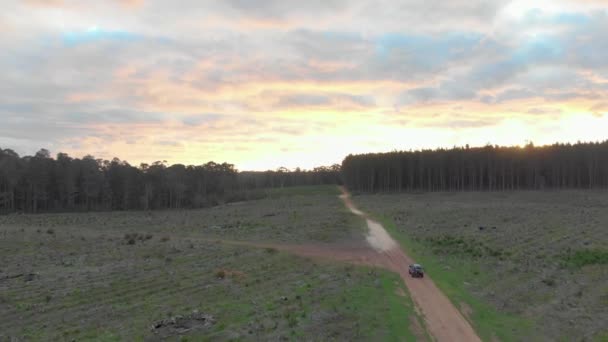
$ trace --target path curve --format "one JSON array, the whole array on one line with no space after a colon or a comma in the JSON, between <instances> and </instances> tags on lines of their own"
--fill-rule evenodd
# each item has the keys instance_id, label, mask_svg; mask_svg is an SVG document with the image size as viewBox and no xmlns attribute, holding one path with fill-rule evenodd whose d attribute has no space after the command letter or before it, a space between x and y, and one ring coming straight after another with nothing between
<instances>
[{"instance_id":1,"label":"path curve","mask_svg":"<svg viewBox=\"0 0 608 342\"><path fill-rule=\"evenodd\" d=\"M423 315L429 332L437 341L459 341L468 342L481 341L470 324L448 298L439 290L427 273L424 278L413 278L409 276L408 265L415 263L390 236L381 224L373 220L354 205L346 189L341 187L343 194L340 196L349 210L353 213L366 219L369 230L367 240L380 256L374 260L387 268L399 274L407 286L412 299Z\"/></svg>"},{"instance_id":2,"label":"path curve","mask_svg":"<svg viewBox=\"0 0 608 342\"><path fill-rule=\"evenodd\" d=\"M357 208L353 203L349 194L345 188L341 187L342 193L340 197L346 206L352 213L365 219L368 227L368 232L366 239L369 246L362 244L355 244L351 245L322 243L298 245L237 241L215 240L222 243L262 248L271 248L284 251L304 257L332 260L379 267L398 273L403 280L415 305L424 318L427 330L436 341L465 342L474 342L481 341L470 324L461 313L434 283L427 273L424 278L412 278L408 272L408 266L415 262L401 248L397 242L391 237L382 225Z\"/></svg>"}]
</instances>

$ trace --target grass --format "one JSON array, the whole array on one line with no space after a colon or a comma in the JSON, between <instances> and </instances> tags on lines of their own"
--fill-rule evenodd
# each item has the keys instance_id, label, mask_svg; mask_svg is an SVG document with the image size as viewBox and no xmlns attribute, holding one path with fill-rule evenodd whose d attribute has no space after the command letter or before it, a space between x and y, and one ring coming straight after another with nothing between
<instances>
[{"instance_id":1,"label":"grass","mask_svg":"<svg viewBox=\"0 0 608 342\"><path fill-rule=\"evenodd\" d=\"M83 339L98 337L106 339L139 340L152 336L149 327L152 322L191 312L195 309L212 314L219 322L208 331L194 332L191 338L204 337L222 340L234 338L261 339L274 339L300 337L307 339L329 339L333 338L361 340L377 339L404 334L402 327L389 321L396 312L394 303L405 300L397 297L391 287L376 287L376 283L386 282L391 275L370 273L370 268L352 267L331 263L320 263L279 252L270 252L260 249L205 244L193 252L184 250L169 266L161 260L130 259L130 265L112 267L94 279L76 270L63 270L62 274L41 272L41 279L23 288L22 282L15 281L9 284L10 301L0 312L3 319L0 323L0 331L8 336L26 336L28 340ZM98 246L94 253L112 252L124 256L125 249L142 248L159 249L168 254L169 248L159 243L147 246L121 244L118 251L111 251L110 245ZM144 272L140 267L150 261L156 267ZM45 297L47 292L54 293L53 299L47 304ZM399 314L405 317L407 312L403 309Z\"/></svg>"},{"instance_id":2,"label":"grass","mask_svg":"<svg viewBox=\"0 0 608 342\"><path fill-rule=\"evenodd\" d=\"M37 215L16 215L0 216L0 225L34 227L38 229L52 229L59 234L59 227L64 231L68 228L77 234L80 227L105 233L109 236L116 234L130 234L135 236L134 245L140 245L139 237L150 235L154 241L160 239L166 242L173 238L191 236L234 240L286 242L293 243L342 241L354 238L361 239L364 231L357 218L344 209L343 205L337 197L339 190L336 186L314 186L312 187L290 187L268 190L271 194L263 199L217 206L213 208L190 210L145 211L84 213L64 213ZM31 246L34 253L37 246Z\"/></svg>"},{"instance_id":3,"label":"grass","mask_svg":"<svg viewBox=\"0 0 608 342\"><path fill-rule=\"evenodd\" d=\"M384 217L379 217L379 220L387 230L402 246L406 252L418 262L422 263L437 285L450 299L456 307L461 307L461 303L465 303L473 310L469 318L474 328L483 340L488 341L497 338L502 341L513 341L524 340L529 337L532 332L533 326L532 322L517 316L500 312L469 294L464 285L473 278L479 276L479 271L474 265L454 259L440 260L427 250L426 247L416 242L397 230L393 221Z\"/></svg>"},{"instance_id":4,"label":"grass","mask_svg":"<svg viewBox=\"0 0 608 342\"><path fill-rule=\"evenodd\" d=\"M388 322L390 328L388 338L388 340L395 341L400 341L405 340L409 341L418 340L422 337L426 337L426 339L431 340L431 337L425 329L420 336L414 335L411 331L411 326L406 326L403 321L410 320L416 320L420 327L424 327L423 319L419 315L415 313L414 305L411 299L405 295L396 298L389 303ZM393 273L383 272L382 282L382 286L385 292L394 294L400 291L405 294L407 291L402 282L402 280Z\"/></svg>"},{"instance_id":5,"label":"grass","mask_svg":"<svg viewBox=\"0 0 608 342\"><path fill-rule=\"evenodd\" d=\"M272 248L256 248L222 244L212 239L235 239L271 242L305 243L346 241L362 237L361 221L345 210L336 195L338 191L335 187L309 189L287 189L278 197L200 210L186 211L29 215L0 217L3 230L0 242L0 259L4 260L0 276L34 272L37 276L30 281L19 278L2 281L2 302L0 306L0 340L15 338L37 341L60 340L142 340L154 337L150 327L153 323L179 315L187 315L194 310L211 315L217 320L210 328L192 331L186 336L178 336L192 341L207 340L403 340L415 336L406 322L418 319L409 298L396 294L396 287L404 287L395 274L368 268L299 258ZM54 234L45 234L46 229L53 229Z\"/></svg>"},{"instance_id":6,"label":"grass","mask_svg":"<svg viewBox=\"0 0 608 342\"><path fill-rule=\"evenodd\" d=\"M427 244L433 247L435 254L460 254L466 256L475 258L488 257L492 257L503 258L504 252L497 248L493 248L475 239L456 236L445 234L447 235L427 237L426 240Z\"/></svg>"},{"instance_id":7,"label":"grass","mask_svg":"<svg viewBox=\"0 0 608 342\"><path fill-rule=\"evenodd\" d=\"M354 198L362 207L384 218L393 235L400 237L416 257L433 268L431 276L436 272L450 286L444 286L446 292L453 291L457 302L462 297L461 293L501 314L522 319L524 327L532 323L531 338L551 340L578 340L584 337L588 339L605 331L608 314L605 308L608 279L608 265L604 261L608 235L605 228L608 223L608 192L588 190L582 191L462 192L410 194L412 193L363 195Z\"/></svg>"},{"instance_id":8,"label":"grass","mask_svg":"<svg viewBox=\"0 0 608 342\"><path fill-rule=\"evenodd\" d=\"M327 185L321 185L317 186L294 186L279 188L273 188L265 190L266 196L273 198L295 196L337 196L341 193L337 186Z\"/></svg>"},{"instance_id":9,"label":"grass","mask_svg":"<svg viewBox=\"0 0 608 342\"><path fill-rule=\"evenodd\" d=\"M601 265L608 264L608 250L597 248L599 249L588 249L573 251L575 252L570 251L562 257L563 265L572 267L579 268L589 265Z\"/></svg>"},{"instance_id":10,"label":"grass","mask_svg":"<svg viewBox=\"0 0 608 342\"><path fill-rule=\"evenodd\" d=\"M603 332L605 333L601 333L594 337L593 341L598 342L608 342L608 332Z\"/></svg>"}]
</instances>

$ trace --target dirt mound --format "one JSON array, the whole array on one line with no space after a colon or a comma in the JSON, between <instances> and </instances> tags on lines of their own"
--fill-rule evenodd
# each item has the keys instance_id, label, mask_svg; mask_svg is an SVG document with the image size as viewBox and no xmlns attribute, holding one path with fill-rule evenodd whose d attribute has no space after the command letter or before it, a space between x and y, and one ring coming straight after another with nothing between
<instances>
[{"instance_id":1,"label":"dirt mound","mask_svg":"<svg viewBox=\"0 0 608 342\"><path fill-rule=\"evenodd\" d=\"M181 315L176 316L156 322L152 326L151 331L159 337L164 338L171 336L184 334L194 330L206 329L214 325L216 321L212 315L201 313L194 311L193 313L185 316Z\"/></svg>"}]
</instances>

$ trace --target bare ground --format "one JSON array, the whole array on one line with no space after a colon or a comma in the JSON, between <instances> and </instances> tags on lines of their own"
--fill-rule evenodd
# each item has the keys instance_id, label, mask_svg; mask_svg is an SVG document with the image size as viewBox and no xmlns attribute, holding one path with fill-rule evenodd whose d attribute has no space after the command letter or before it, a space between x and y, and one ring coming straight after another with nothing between
<instances>
[{"instance_id":1,"label":"bare ground","mask_svg":"<svg viewBox=\"0 0 608 342\"><path fill-rule=\"evenodd\" d=\"M357 204L391 226L386 228L408 246L408 251L432 270L444 270L439 274L433 273L436 284L449 295L459 309L461 302L466 302L471 308L470 315L477 331L485 339L492 340L493 332L500 340L573 341L606 339L608 335L608 263L604 257L608 252L608 193L604 190L542 191L369 194L354 197Z\"/></svg>"},{"instance_id":2,"label":"bare ground","mask_svg":"<svg viewBox=\"0 0 608 342\"><path fill-rule=\"evenodd\" d=\"M364 223L345 209L336 194L282 197L249 202L238 206L225 206L202 210L167 212L133 212L27 215L11 215L0 218L0 340L48 341L53 340L153 340L167 336L173 341L183 336L194 340L276 340L295 339L318 340L394 340L415 336L409 329L411 316L416 316L411 298L395 296L395 288L403 286L396 274L371 267L355 267L332 261L322 262L265 249L214 243L218 239L302 243L319 245L317 249L335 242L355 250L365 247ZM341 254L346 260L359 252ZM193 316L194 311L204 316Z\"/></svg>"},{"instance_id":3,"label":"bare ground","mask_svg":"<svg viewBox=\"0 0 608 342\"><path fill-rule=\"evenodd\" d=\"M369 231L366 237L369 246L358 244L345 245L327 244L287 245L224 241L225 243L246 245L267 248L273 248L290 252L300 256L327 259L379 267L398 273L408 288L412 299L424 318L427 330L436 341L481 341L468 321L444 294L437 287L428 275L423 278L412 278L408 272L408 266L414 262L389 235L381 224L371 219L364 213L356 208L345 189L343 187L341 198L352 213L366 219Z\"/></svg>"},{"instance_id":4,"label":"bare ground","mask_svg":"<svg viewBox=\"0 0 608 342\"><path fill-rule=\"evenodd\" d=\"M376 222L355 207L345 189L342 188L343 193L342 197L346 206L354 213L365 218L369 228L369 233L367 240L375 251L366 253L366 260L372 260L372 264L384 267L398 273L404 281L414 302L424 316L427 329L434 338L439 341L481 341L469 323L442 292L438 289L432 280L428 275L422 279L411 278L408 273L408 266L414 262L389 235L380 223ZM375 257L368 256L372 253Z\"/></svg>"},{"instance_id":5,"label":"bare ground","mask_svg":"<svg viewBox=\"0 0 608 342\"><path fill-rule=\"evenodd\" d=\"M350 233L342 236L337 235L327 239L322 229L313 238L321 237L328 242L311 241L295 244L252 242L258 239L266 241L265 231L257 229L257 226L247 228L250 236L245 237L250 241L240 241L216 239L211 236L204 238L191 234L198 228L186 229L179 241L185 238L185 246L178 246L180 250L192 249L191 241L207 242L208 246L213 246L212 242L222 242L229 245L240 246L251 246L285 251L299 256L373 266L395 272L402 278L409 291L417 312L423 317L426 330L436 341L481 341L467 320L435 285L428 275L423 279L412 279L408 273L408 265L414 262L389 235L381 224L373 220L355 207L345 189L342 189L343 193L341 197L347 208L354 214L366 220L368 230L365 239L354 239ZM190 329L199 322L191 319L177 316L174 323L173 317L158 322L160 334L174 335L176 329L180 331ZM418 327L412 330L418 340L427 339L419 320L404 318L404 325ZM294 212L289 216L293 231L298 231L294 222L298 224L296 213ZM213 231L219 229L226 230L244 223L237 221L231 225L217 229L213 227L207 230ZM274 212L263 216L267 219L276 219L282 217ZM115 238L120 239L119 235L111 238L114 234L107 232L109 241ZM46 296L52 303L55 299ZM341 218L341 222L346 222L347 218ZM333 206L330 211L338 211ZM169 257L164 262L172 262ZM167 256L171 251L161 254ZM136 242L137 246L145 242ZM158 232L165 230L159 227ZM232 238L228 233L227 239ZM86 236L87 240L93 237ZM206 320L205 324L211 321Z\"/></svg>"}]
</instances>

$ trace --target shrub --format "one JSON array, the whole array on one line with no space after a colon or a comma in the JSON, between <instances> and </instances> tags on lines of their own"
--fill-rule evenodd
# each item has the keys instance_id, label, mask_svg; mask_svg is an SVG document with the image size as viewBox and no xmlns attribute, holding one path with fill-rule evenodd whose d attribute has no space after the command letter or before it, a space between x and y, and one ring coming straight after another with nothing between
<instances>
[{"instance_id":1,"label":"shrub","mask_svg":"<svg viewBox=\"0 0 608 342\"><path fill-rule=\"evenodd\" d=\"M608 250L600 249L586 249L573 252L569 251L562 257L564 266L571 266L579 268L587 265L602 264L608 264Z\"/></svg>"},{"instance_id":2,"label":"shrub","mask_svg":"<svg viewBox=\"0 0 608 342\"><path fill-rule=\"evenodd\" d=\"M547 279L543 279L542 282L546 285L551 287L555 286L556 283L554 279L548 278Z\"/></svg>"},{"instance_id":3,"label":"shrub","mask_svg":"<svg viewBox=\"0 0 608 342\"><path fill-rule=\"evenodd\" d=\"M444 235L442 236L426 238L426 242L431 246L434 254L445 254L464 255L475 258L478 258L487 256L497 258L503 261L509 254L499 249L495 249L481 242L474 239L448 235Z\"/></svg>"}]
</instances>

